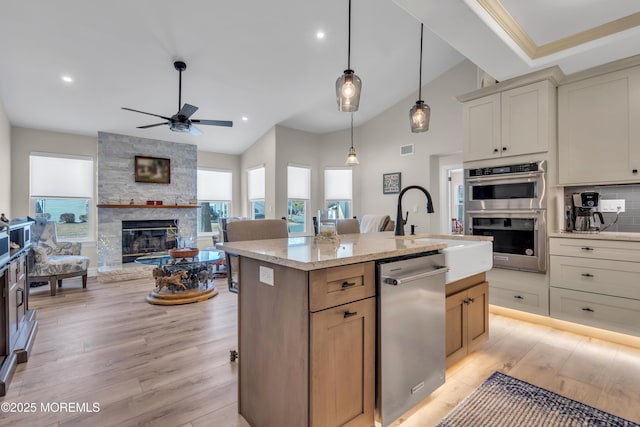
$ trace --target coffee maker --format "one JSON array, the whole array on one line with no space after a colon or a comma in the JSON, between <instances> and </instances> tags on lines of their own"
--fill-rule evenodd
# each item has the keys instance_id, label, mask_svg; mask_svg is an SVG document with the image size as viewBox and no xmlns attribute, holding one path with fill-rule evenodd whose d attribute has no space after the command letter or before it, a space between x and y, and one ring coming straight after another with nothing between
<instances>
[{"instance_id":1,"label":"coffee maker","mask_svg":"<svg viewBox=\"0 0 640 427\"><path fill-rule=\"evenodd\" d=\"M568 223L569 227L567 231L588 233L598 232L601 225L604 225L604 220L601 212L597 211L598 205L599 193L595 192L583 192L579 193L573 193L571 199L572 204L570 212L567 212L568 217ZM596 224L596 219L598 219L600 224Z\"/></svg>"}]
</instances>

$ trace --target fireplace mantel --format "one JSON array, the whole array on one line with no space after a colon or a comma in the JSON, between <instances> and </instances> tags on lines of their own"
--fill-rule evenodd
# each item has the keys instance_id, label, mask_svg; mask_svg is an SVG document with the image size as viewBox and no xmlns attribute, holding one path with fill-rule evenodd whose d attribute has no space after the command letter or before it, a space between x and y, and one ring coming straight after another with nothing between
<instances>
[{"instance_id":1,"label":"fireplace mantel","mask_svg":"<svg viewBox=\"0 0 640 427\"><path fill-rule=\"evenodd\" d=\"M120 204L98 204L97 207L100 208L108 208L131 209L129 208L137 209L141 209L139 208L145 209L149 208L154 209L160 208L183 209L195 209L201 207L198 205L142 205Z\"/></svg>"}]
</instances>

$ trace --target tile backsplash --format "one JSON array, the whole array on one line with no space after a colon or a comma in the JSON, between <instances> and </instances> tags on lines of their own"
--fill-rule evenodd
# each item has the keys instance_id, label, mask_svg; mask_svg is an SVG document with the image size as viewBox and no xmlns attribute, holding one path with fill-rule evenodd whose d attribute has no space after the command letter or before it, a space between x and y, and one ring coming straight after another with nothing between
<instances>
[{"instance_id":1,"label":"tile backsplash","mask_svg":"<svg viewBox=\"0 0 640 427\"><path fill-rule=\"evenodd\" d=\"M625 185L619 185L572 187L565 187L564 191L565 201L565 206L571 206L571 195L576 192L593 191L599 193L599 199L603 200L612 199L625 199L625 212L620 214L617 223L606 229L606 231L623 232L636 232L640 233L640 184L627 184ZM616 218L616 213L602 213L606 224L611 224Z\"/></svg>"}]
</instances>

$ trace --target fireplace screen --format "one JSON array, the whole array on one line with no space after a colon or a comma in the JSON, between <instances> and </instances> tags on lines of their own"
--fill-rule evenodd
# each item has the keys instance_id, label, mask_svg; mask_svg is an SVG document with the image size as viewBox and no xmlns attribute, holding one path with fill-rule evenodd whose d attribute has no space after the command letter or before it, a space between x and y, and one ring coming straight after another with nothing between
<instances>
[{"instance_id":1,"label":"fireplace screen","mask_svg":"<svg viewBox=\"0 0 640 427\"><path fill-rule=\"evenodd\" d=\"M122 221L122 263L134 262L136 258L147 255L152 255L167 254L169 249L177 247L177 220L152 220Z\"/></svg>"}]
</instances>

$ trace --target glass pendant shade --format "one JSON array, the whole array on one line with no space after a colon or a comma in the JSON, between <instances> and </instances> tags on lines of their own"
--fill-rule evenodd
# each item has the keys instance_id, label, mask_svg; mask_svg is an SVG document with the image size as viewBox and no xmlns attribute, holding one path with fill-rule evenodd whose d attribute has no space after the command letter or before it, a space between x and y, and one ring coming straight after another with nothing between
<instances>
[{"instance_id":1,"label":"glass pendant shade","mask_svg":"<svg viewBox=\"0 0 640 427\"><path fill-rule=\"evenodd\" d=\"M350 141L351 143L345 164L345 165L350 166L354 166L359 164L353 143L353 113L351 114L350 137Z\"/></svg>"},{"instance_id":2,"label":"glass pendant shade","mask_svg":"<svg viewBox=\"0 0 640 427\"><path fill-rule=\"evenodd\" d=\"M410 111L410 119L411 131L414 133L418 133L427 131L429 129L430 115L431 110L429 106L419 99Z\"/></svg>"},{"instance_id":3,"label":"glass pendant shade","mask_svg":"<svg viewBox=\"0 0 640 427\"><path fill-rule=\"evenodd\" d=\"M420 50L419 77L418 102L411 108L409 113L411 130L412 133L418 133L428 131L429 127L431 108L422 100L421 91L422 85L421 81L422 69L423 25L421 22Z\"/></svg>"},{"instance_id":4,"label":"glass pendant shade","mask_svg":"<svg viewBox=\"0 0 640 427\"><path fill-rule=\"evenodd\" d=\"M336 94L339 111L344 112L354 112L358 110L361 90L361 79L355 74L353 70L347 69L336 81Z\"/></svg>"},{"instance_id":5,"label":"glass pendant shade","mask_svg":"<svg viewBox=\"0 0 640 427\"><path fill-rule=\"evenodd\" d=\"M352 166L359 165L359 161L357 157L357 155L353 146L349 148L349 150L345 164L345 165L350 166Z\"/></svg>"}]
</instances>

